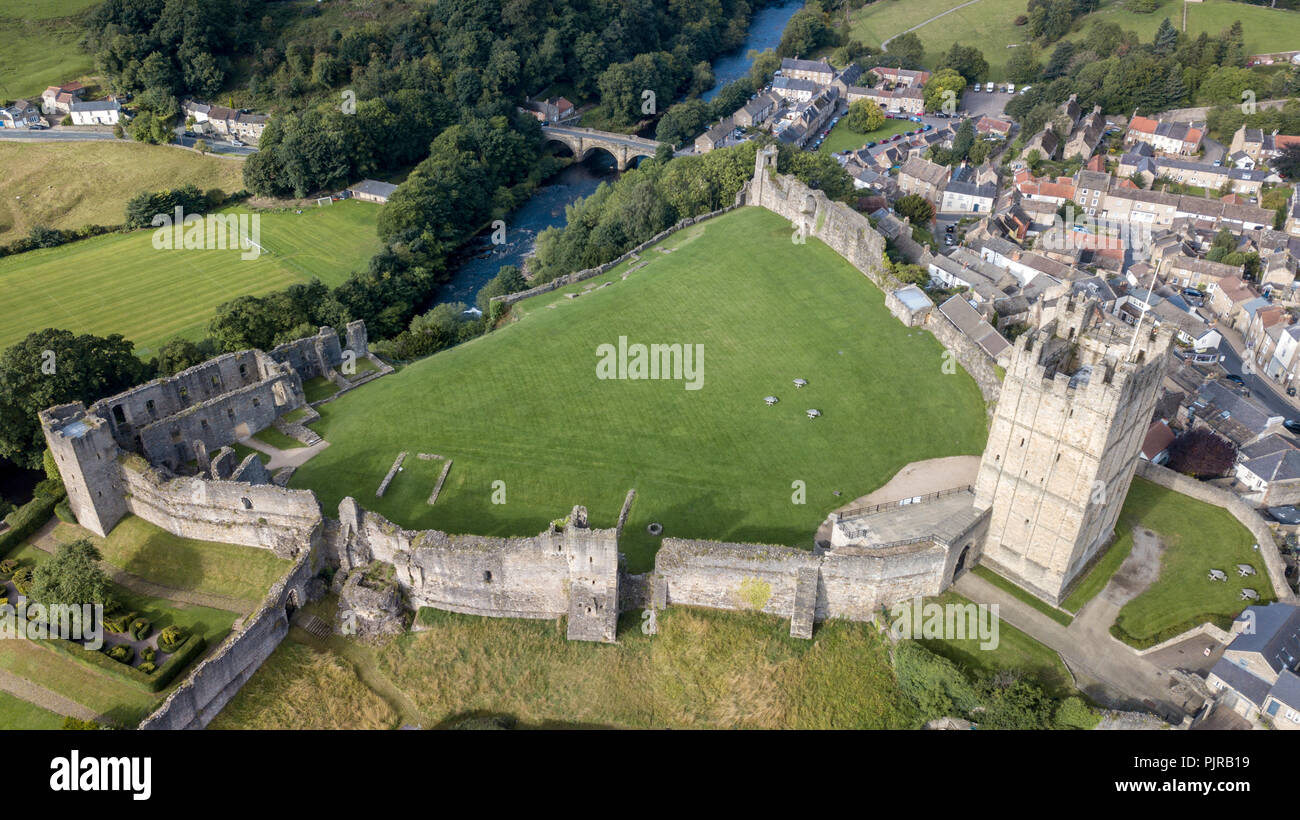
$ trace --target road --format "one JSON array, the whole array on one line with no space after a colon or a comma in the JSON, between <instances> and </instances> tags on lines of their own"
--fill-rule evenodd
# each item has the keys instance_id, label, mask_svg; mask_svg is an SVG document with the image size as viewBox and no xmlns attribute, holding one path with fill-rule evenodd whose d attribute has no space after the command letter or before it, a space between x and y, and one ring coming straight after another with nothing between
<instances>
[{"instance_id":1,"label":"road","mask_svg":"<svg viewBox=\"0 0 1300 820\"><path fill-rule=\"evenodd\" d=\"M1279 390L1277 385L1271 380L1256 373L1243 371L1243 364L1240 353L1226 335L1219 349L1219 353L1224 357L1221 366L1229 373L1241 375L1246 385L1251 390L1251 398L1274 414L1287 418L1300 418L1300 411Z\"/></svg>"},{"instance_id":2,"label":"road","mask_svg":"<svg viewBox=\"0 0 1300 820\"><path fill-rule=\"evenodd\" d=\"M56 127L48 129L36 130L14 129L0 129L0 140L27 142L69 142L92 141L112 141L117 140L110 131L98 131ZM229 143L207 138L211 153L236 158L244 158L256 152L256 148L246 146L242 147L233 146ZM191 149L198 138L178 135L174 143Z\"/></svg>"}]
</instances>

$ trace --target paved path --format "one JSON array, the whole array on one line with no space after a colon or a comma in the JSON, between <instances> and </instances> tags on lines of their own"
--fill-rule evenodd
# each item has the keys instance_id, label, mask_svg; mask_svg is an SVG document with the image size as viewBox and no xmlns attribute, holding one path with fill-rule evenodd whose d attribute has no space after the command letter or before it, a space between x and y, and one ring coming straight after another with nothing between
<instances>
[{"instance_id":1,"label":"paved path","mask_svg":"<svg viewBox=\"0 0 1300 820\"><path fill-rule=\"evenodd\" d=\"M1106 633L1097 636L1089 629L1068 629L1032 607L969 571L955 583L956 590L976 603L998 604L1001 618L1058 653L1075 677L1078 687L1096 701L1108 707L1126 710L1156 710L1181 720L1184 705L1170 696L1168 675L1138 655L1130 648Z\"/></svg>"},{"instance_id":2,"label":"paved path","mask_svg":"<svg viewBox=\"0 0 1300 820\"><path fill-rule=\"evenodd\" d=\"M112 724L113 720L58 694L18 676L4 669L0 669L0 689L22 700L61 715L98 722L102 725Z\"/></svg>"},{"instance_id":3,"label":"paved path","mask_svg":"<svg viewBox=\"0 0 1300 820\"><path fill-rule=\"evenodd\" d=\"M100 566L109 575L113 582L138 594L153 598L162 598L177 602L234 612L242 615L250 611L256 603L247 600L223 595L179 589L151 582L101 560ZM30 543L45 552L53 554L61 544L53 535L53 531L60 522L57 518L53 518L31 538Z\"/></svg>"},{"instance_id":4,"label":"paved path","mask_svg":"<svg viewBox=\"0 0 1300 820\"><path fill-rule=\"evenodd\" d=\"M323 440L312 446L280 450L251 437L238 442L271 457L267 466L269 471L274 472L285 467L299 467L329 446L329 442Z\"/></svg>"},{"instance_id":5,"label":"paved path","mask_svg":"<svg viewBox=\"0 0 1300 820\"><path fill-rule=\"evenodd\" d=\"M900 33L892 36L881 44L882 51L887 50L888 43L900 36L917 30L949 14L979 2L979 0L968 0L968 1L932 17L927 20Z\"/></svg>"},{"instance_id":6,"label":"paved path","mask_svg":"<svg viewBox=\"0 0 1300 820\"><path fill-rule=\"evenodd\" d=\"M955 456L924 460L910 463L893 476L885 485L870 493L840 506L837 511L891 502L953 488L973 485L978 474L980 456ZM818 542L829 542L832 527L829 516L819 528L815 537Z\"/></svg>"}]
</instances>

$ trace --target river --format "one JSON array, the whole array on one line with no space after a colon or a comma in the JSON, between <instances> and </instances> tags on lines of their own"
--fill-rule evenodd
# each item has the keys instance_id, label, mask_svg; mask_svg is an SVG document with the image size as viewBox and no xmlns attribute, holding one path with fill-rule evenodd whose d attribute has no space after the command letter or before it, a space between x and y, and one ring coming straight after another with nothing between
<instances>
[{"instance_id":1,"label":"river","mask_svg":"<svg viewBox=\"0 0 1300 820\"><path fill-rule=\"evenodd\" d=\"M568 166L548 179L526 203L505 217L506 228L505 243L492 245L490 231L483 232L470 241L460 254L451 280L439 289L436 303L461 302L473 307L478 292L498 271L501 266L513 265L522 269L524 260L533 253L538 233L547 228L564 226L566 206L593 193L601 182L616 180L618 175L613 158L601 152L596 152L585 161ZM790 18L803 6L802 0L765 8L754 14L745 44L735 52L718 58L713 63L716 85L702 96L706 100L712 99L722 87L747 73L752 63L747 53L776 47Z\"/></svg>"}]
</instances>

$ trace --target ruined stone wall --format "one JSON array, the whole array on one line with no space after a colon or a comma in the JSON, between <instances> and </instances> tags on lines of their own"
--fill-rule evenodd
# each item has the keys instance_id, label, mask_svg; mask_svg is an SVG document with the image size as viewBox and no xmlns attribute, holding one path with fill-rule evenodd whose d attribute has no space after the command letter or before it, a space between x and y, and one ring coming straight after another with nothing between
<instances>
[{"instance_id":1,"label":"ruined stone wall","mask_svg":"<svg viewBox=\"0 0 1300 820\"><path fill-rule=\"evenodd\" d=\"M307 585L316 571L313 561L313 554L310 550L302 553L287 574L272 587L256 611L237 622L225 640L190 672L183 681L138 728L153 730L202 729L208 725L278 646L288 632L289 622L287 603L299 606L307 602Z\"/></svg>"},{"instance_id":2,"label":"ruined stone wall","mask_svg":"<svg viewBox=\"0 0 1300 820\"><path fill-rule=\"evenodd\" d=\"M405 530L380 515L363 510L349 497L340 504L338 526L327 529L327 553L346 570L377 560L395 566L396 578L413 607L425 606L449 611L495 617L556 618L567 616L570 638L613 641L618 611L618 555L616 530L587 528L581 507L564 523L537 536L506 538L451 534L434 530Z\"/></svg>"},{"instance_id":3,"label":"ruined stone wall","mask_svg":"<svg viewBox=\"0 0 1300 820\"><path fill-rule=\"evenodd\" d=\"M223 446L227 446L271 426L277 417L302 405L301 383L295 374L287 373L236 390L193 405L182 411L139 428L137 436L139 451L153 464L165 464L174 470L190 461L197 461ZM204 448L196 448L195 442L202 442Z\"/></svg>"},{"instance_id":4,"label":"ruined stone wall","mask_svg":"<svg viewBox=\"0 0 1300 820\"><path fill-rule=\"evenodd\" d=\"M990 418L1002 392L1002 380L999 376L997 368L1000 363L1005 367L1006 357L1000 362L993 359L986 351L960 330L936 308L929 313L922 327L932 333L935 337L975 381L988 408Z\"/></svg>"},{"instance_id":5,"label":"ruined stone wall","mask_svg":"<svg viewBox=\"0 0 1300 820\"><path fill-rule=\"evenodd\" d=\"M168 477L139 458L128 456L122 459L120 469L128 511L174 534L193 539L266 548L283 557L296 556L322 527L323 517L314 493L266 484L206 480L198 477Z\"/></svg>"},{"instance_id":6,"label":"ruined stone wall","mask_svg":"<svg viewBox=\"0 0 1300 820\"><path fill-rule=\"evenodd\" d=\"M782 617L795 617L797 581L801 571L813 571L818 575L813 619L840 618L857 621L868 620L884 606L914 597L938 595L951 584L956 564L963 550L969 546L963 569L976 564L988 521L985 515L951 545L931 541L874 549L818 553L790 547L666 538L656 556L655 571L647 586L663 588L665 603L735 610L754 610Z\"/></svg>"}]
</instances>

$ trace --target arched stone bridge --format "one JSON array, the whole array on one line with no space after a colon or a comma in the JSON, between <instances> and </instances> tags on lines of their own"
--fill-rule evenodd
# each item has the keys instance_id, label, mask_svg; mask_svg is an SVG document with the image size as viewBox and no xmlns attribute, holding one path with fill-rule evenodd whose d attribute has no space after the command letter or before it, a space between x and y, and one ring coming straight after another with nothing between
<instances>
[{"instance_id":1,"label":"arched stone bridge","mask_svg":"<svg viewBox=\"0 0 1300 820\"><path fill-rule=\"evenodd\" d=\"M580 161L586 158L593 150L603 150L613 156L620 171L626 170L636 158L653 157L661 143L656 141L633 136L600 131L588 128L549 125L541 127L546 139L559 142L570 148L576 160Z\"/></svg>"}]
</instances>

